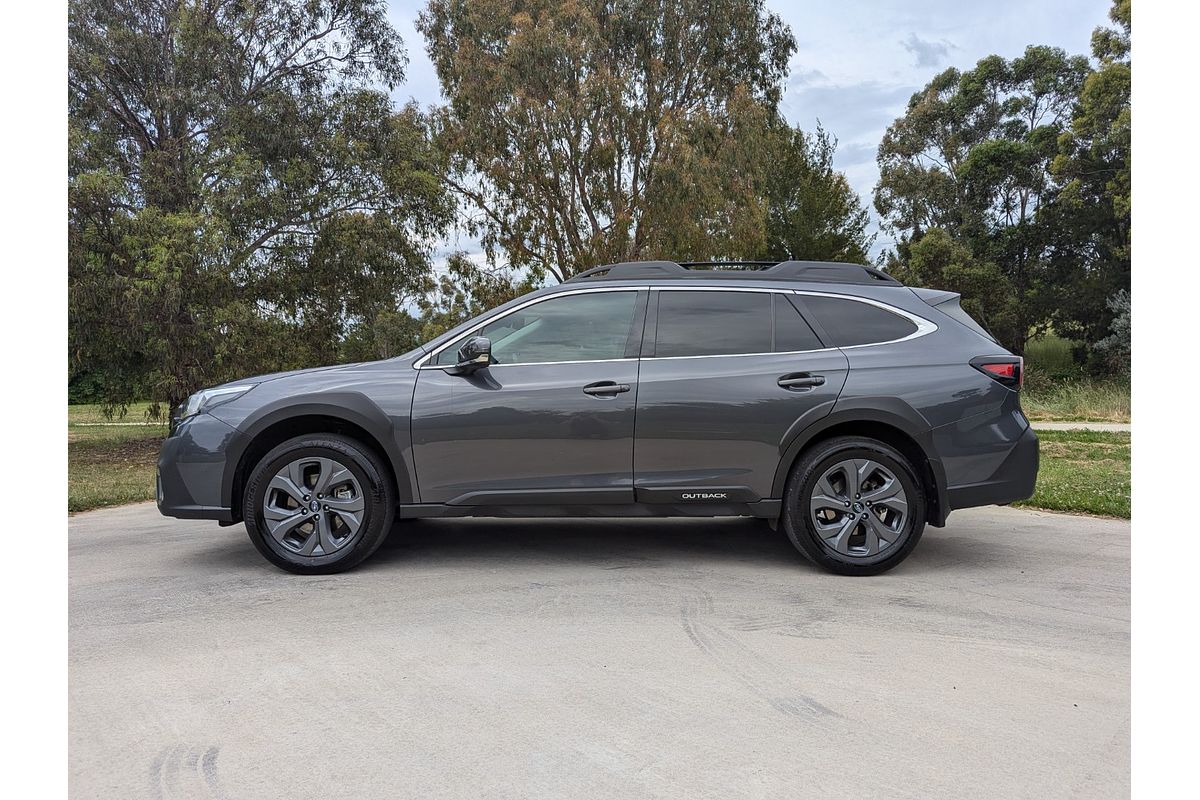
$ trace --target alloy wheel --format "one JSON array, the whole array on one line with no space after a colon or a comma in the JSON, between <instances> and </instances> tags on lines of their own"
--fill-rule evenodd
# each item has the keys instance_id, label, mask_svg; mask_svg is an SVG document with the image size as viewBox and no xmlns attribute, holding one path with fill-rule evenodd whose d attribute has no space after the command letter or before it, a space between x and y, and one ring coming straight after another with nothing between
<instances>
[{"instance_id":1,"label":"alloy wheel","mask_svg":"<svg viewBox=\"0 0 1200 800\"><path fill-rule=\"evenodd\" d=\"M328 555L346 546L361 528L365 511L365 500L359 481L345 465L333 459L322 457L306 457L292 461L277 472L268 485L264 498L262 511L267 530L277 543L295 554L312 557Z\"/></svg>"},{"instance_id":2,"label":"alloy wheel","mask_svg":"<svg viewBox=\"0 0 1200 800\"><path fill-rule=\"evenodd\" d=\"M908 516L907 497L902 484L894 472L876 461L868 459L845 459L828 468L814 486L810 502L809 513L818 535L827 547L841 555L860 558L875 556L895 545L903 536Z\"/></svg>"}]
</instances>

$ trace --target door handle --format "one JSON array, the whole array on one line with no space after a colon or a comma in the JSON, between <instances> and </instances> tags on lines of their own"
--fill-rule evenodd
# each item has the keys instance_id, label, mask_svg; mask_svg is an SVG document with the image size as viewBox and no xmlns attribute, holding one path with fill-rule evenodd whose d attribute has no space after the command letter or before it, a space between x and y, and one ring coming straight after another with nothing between
<instances>
[{"instance_id":1,"label":"door handle","mask_svg":"<svg viewBox=\"0 0 1200 800\"><path fill-rule=\"evenodd\" d=\"M630 385L626 384L618 384L612 381L600 381L585 386L582 390L584 393L593 396L607 397L630 391Z\"/></svg>"},{"instance_id":2,"label":"door handle","mask_svg":"<svg viewBox=\"0 0 1200 800\"><path fill-rule=\"evenodd\" d=\"M779 386L787 389L806 390L825 384L825 377L818 375L811 375L807 373L793 373L779 377L777 382Z\"/></svg>"}]
</instances>

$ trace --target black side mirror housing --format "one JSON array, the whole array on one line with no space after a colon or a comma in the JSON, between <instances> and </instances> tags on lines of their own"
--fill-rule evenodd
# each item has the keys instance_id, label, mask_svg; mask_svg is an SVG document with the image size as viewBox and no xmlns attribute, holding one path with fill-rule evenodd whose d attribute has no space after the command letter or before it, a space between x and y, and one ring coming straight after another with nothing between
<instances>
[{"instance_id":1,"label":"black side mirror housing","mask_svg":"<svg viewBox=\"0 0 1200 800\"><path fill-rule=\"evenodd\" d=\"M458 352L458 362L446 371L451 374L460 375L470 374L486 367L491 363L491 341L487 337L475 336L467 340L460 348Z\"/></svg>"}]
</instances>

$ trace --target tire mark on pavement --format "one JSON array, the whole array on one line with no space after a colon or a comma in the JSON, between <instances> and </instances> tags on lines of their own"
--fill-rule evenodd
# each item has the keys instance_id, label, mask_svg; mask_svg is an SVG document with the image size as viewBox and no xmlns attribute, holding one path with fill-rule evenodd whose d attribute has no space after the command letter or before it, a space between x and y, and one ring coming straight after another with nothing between
<instances>
[{"instance_id":1,"label":"tire mark on pavement","mask_svg":"<svg viewBox=\"0 0 1200 800\"><path fill-rule=\"evenodd\" d=\"M185 745L177 745L163 750L151 762L149 772L149 795L152 800L183 800L187 798L206 798L210 800L231 800L221 784L217 772L217 759L220 747L211 746L206 749L189 748Z\"/></svg>"},{"instance_id":2,"label":"tire mark on pavement","mask_svg":"<svg viewBox=\"0 0 1200 800\"><path fill-rule=\"evenodd\" d=\"M706 591L685 592L680 612L683 629L691 641L722 670L781 713L811 721L828 717L841 717L838 713L811 697L797 691L786 681L779 678L776 667L732 635L703 618L713 613L712 597Z\"/></svg>"}]
</instances>

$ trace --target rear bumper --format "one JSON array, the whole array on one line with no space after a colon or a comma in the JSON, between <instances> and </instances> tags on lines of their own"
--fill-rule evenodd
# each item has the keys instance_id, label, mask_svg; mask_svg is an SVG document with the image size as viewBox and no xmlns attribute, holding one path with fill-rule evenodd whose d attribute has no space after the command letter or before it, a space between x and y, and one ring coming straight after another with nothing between
<instances>
[{"instance_id":1,"label":"rear bumper","mask_svg":"<svg viewBox=\"0 0 1200 800\"><path fill-rule=\"evenodd\" d=\"M235 521L229 498L222 496L223 477L226 469L226 453L243 434L225 423L207 414L201 414L181 422L173 435L164 440L157 466L156 485L156 500L159 511L165 516L186 519L206 519L228 522Z\"/></svg>"},{"instance_id":2,"label":"rear bumper","mask_svg":"<svg viewBox=\"0 0 1200 800\"><path fill-rule=\"evenodd\" d=\"M1039 446L1037 437L1032 428L1027 427L1012 447L1008 454L991 475L984 480L960 485L951 485L946 489L949 509L957 509L989 505L1005 504L1031 497L1034 492L1039 464Z\"/></svg>"}]
</instances>

